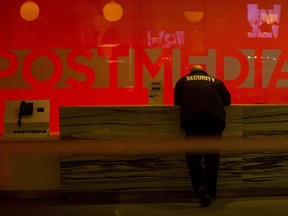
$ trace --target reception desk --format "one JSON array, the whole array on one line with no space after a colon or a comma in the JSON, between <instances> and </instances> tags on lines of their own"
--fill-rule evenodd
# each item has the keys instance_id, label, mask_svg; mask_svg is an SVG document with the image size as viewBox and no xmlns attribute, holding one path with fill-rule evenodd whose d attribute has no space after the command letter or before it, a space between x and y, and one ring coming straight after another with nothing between
<instances>
[{"instance_id":1,"label":"reception desk","mask_svg":"<svg viewBox=\"0 0 288 216\"><path fill-rule=\"evenodd\" d=\"M62 191L69 195L77 193L87 198L93 194L106 193L135 194L177 194L181 197L190 196L191 186L185 160L185 150L195 150L202 142L196 142L188 149L191 143L186 143L183 131L179 128L179 107L169 106L120 106L118 107L60 107L60 130L61 142L70 142L77 145L82 143L86 151L80 151L62 152L60 159L60 175L61 179L60 186ZM218 182L219 196L278 195L288 194L288 147L288 106L282 105L234 105L227 108L227 125L223 135L223 139L221 155L221 162ZM91 148L91 152L87 146L87 142Z\"/></svg>"},{"instance_id":2,"label":"reception desk","mask_svg":"<svg viewBox=\"0 0 288 216\"><path fill-rule=\"evenodd\" d=\"M185 151L199 151L200 146L209 148L216 144L211 140L195 140L187 142L179 125L179 107L169 106L138 106L82 107L60 107L60 137L47 140L36 140L16 141L1 139L0 146L0 199L15 198L41 198L45 197L90 200L102 202L129 202L155 199L171 201L186 199L190 200L193 195L185 160ZM227 108L227 125L220 144L221 154L221 161L218 182L218 197L234 196L288 195L288 137L288 105L234 105Z\"/></svg>"}]
</instances>

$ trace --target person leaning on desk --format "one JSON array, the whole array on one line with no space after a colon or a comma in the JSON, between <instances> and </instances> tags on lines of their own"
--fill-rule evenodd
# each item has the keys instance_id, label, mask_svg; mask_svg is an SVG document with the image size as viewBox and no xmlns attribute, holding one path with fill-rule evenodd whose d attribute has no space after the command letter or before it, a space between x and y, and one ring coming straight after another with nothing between
<instances>
[{"instance_id":1,"label":"person leaning on desk","mask_svg":"<svg viewBox=\"0 0 288 216\"><path fill-rule=\"evenodd\" d=\"M180 114L181 126L184 131L187 138L204 137L221 138L223 130L225 129L226 117L226 113L224 107L231 104L231 95L223 81L217 79L211 76L199 65L194 65L189 74L182 77L176 83L174 94L174 105L179 105L181 108ZM186 160L194 193L200 200L201 206L207 206L211 204L212 200L216 198L217 185L217 181L220 159L220 151L204 152L187 152L186 156ZM205 167L202 167L202 159L204 156Z\"/></svg>"}]
</instances>

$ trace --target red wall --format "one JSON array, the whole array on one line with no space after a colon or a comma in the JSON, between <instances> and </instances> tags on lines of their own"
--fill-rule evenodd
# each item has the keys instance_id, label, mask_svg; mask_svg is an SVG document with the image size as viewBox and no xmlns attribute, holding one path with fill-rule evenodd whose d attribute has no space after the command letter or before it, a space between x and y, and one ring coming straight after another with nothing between
<instances>
[{"instance_id":1,"label":"red wall","mask_svg":"<svg viewBox=\"0 0 288 216\"><path fill-rule=\"evenodd\" d=\"M40 16L33 22L24 21L18 12L25 0L1 0L0 5L0 131L3 131L4 105L6 100L51 99L51 131L59 131L58 110L59 106L91 105L131 105L148 104L148 81L153 80L164 80L164 104L173 104L173 91L177 79L188 72L193 64L203 64L210 74L224 80L232 94L234 104L252 103L285 104L288 100L288 68L286 64L288 53L288 18L288 2L284 0L251 1L245 0L205 0L199 1L183 0L179 1L169 0L116 0L123 8L123 17L118 22L109 22L103 16L102 9L109 0L48 0L35 0L40 9ZM197 23L189 22L184 15L184 11L204 11L204 17Z\"/></svg>"}]
</instances>

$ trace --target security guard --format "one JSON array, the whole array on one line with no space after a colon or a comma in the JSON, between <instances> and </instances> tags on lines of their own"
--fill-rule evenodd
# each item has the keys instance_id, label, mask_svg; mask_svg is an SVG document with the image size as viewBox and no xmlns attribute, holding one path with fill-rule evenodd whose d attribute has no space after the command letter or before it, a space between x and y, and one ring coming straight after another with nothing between
<instances>
[{"instance_id":1,"label":"security guard","mask_svg":"<svg viewBox=\"0 0 288 216\"><path fill-rule=\"evenodd\" d=\"M200 137L221 138L223 130L225 129L226 113L224 107L231 104L231 97L230 93L222 81L208 75L200 65L194 65L189 74L179 79L175 87L174 98L174 104L181 106L181 126L184 130L187 138ZM217 181L220 159L220 155L219 151L202 151L204 152L188 153L186 155L186 159L194 192L198 197L203 206L208 206L216 196L217 185ZM202 167L202 159L204 155L205 167Z\"/></svg>"}]
</instances>

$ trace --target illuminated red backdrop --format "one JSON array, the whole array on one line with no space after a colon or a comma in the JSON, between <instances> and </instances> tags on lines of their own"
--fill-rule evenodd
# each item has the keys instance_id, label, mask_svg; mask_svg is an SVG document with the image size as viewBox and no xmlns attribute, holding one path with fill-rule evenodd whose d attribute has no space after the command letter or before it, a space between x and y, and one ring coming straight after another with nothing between
<instances>
[{"instance_id":1,"label":"illuminated red backdrop","mask_svg":"<svg viewBox=\"0 0 288 216\"><path fill-rule=\"evenodd\" d=\"M256 103L279 104L286 104L288 100L288 69L287 65L288 51L288 18L288 2L284 0L260 0L256 1L242 0L196 0L114 0L123 8L123 15L119 21L109 22L103 15L103 8L111 0L33 0L41 8L38 18L33 21L26 21L20 17L19 9L26 0L0 0L0 131L3 131L4 108L6 100L22 100L47 99L51 100L51 131L59 131L58 110L60 106L93 105L146 105L148 100L148 83L152 80L164 80L164 104L173 104L173 93L175 84L179 77L187 73L193 64L202 64L210 74L224 80L231 93L234 104Z\"/></svg>"}]
</instances>

